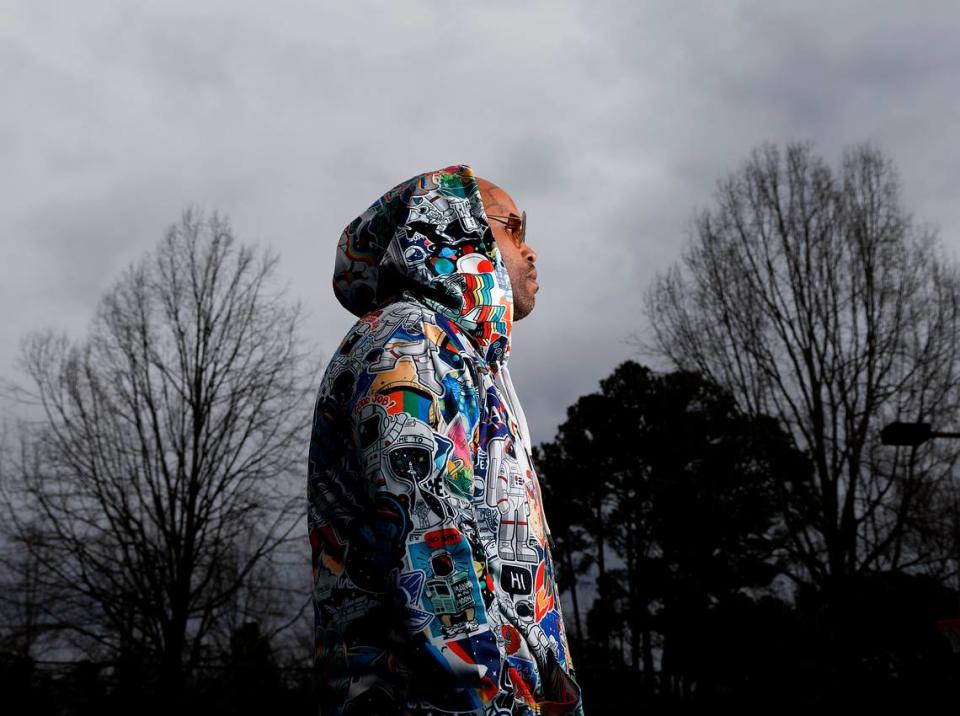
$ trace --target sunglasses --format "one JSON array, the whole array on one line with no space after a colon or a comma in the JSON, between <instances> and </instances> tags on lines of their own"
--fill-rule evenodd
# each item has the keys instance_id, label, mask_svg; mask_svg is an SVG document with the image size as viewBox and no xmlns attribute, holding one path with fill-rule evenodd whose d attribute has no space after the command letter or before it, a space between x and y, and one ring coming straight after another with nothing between
<instances>
[{"instance_id":1,"label":"sunglasses","mask_svg":"<svg viewBox=\"0 0 960 716\"><path fill-rule=\"evenodd\" d=\"M508 216L487 216L488 220L492 219L505 224L507 230L511 233L511 237L516 245L520 247L524 244L526 228L527 223L525 209L521 217L511 214Z\"/></svg>"}]
</instances>

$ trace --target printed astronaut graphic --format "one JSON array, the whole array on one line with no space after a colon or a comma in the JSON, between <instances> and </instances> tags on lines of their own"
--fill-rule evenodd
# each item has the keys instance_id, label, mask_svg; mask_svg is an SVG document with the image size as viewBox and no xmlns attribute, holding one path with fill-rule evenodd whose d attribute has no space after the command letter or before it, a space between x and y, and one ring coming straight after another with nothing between
<instances>
[{"instance_id":1,"label":"printed astronaut graphic","mask_svg":"<svg viewBox=\"0 0 960 716\"><path fill-rule=\"evenodd\" d=\"M338 249L333 288L340 302L359 318L330 360L317 398L309 457L308 514L313 560L317 676L323 714L583 714L562 617L539 483L529 455L529 432L507 368L512 324L512 295L508 276L487 221L472 170L463 164L419 175L389 191L344 230Z\"/></svg>"}]
</instances>

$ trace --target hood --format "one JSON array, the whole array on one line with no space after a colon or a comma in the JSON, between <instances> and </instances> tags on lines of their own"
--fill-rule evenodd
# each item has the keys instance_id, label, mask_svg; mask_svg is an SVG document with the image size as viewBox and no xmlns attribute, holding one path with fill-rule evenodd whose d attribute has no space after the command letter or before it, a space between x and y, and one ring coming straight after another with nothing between
<instances>
[{"instance_id":1,"label":"hood","mask_svg":"<svg viewBox=\"0 0 960 716\"><path fill-rule=\"evenodd\" d=\"M486 217L475 175L469 165L461 164L419 174L389 190L344 229L337 248L333 287L338 301L358 318L407 294L457 323L473 339L493 372L506 365L509 355L513 313L513 297L509 277Z\"/></svg>"}]
</instances>

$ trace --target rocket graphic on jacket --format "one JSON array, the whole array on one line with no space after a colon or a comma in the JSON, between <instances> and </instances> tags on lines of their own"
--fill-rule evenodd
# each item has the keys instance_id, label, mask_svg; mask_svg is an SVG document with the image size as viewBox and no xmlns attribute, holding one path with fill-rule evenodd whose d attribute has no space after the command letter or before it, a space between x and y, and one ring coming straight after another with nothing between
<instances>
[{"instance_id":1,"label":"rocket graphic on jacket","mask_svg":"<svg viewBox=\"0 0 960 716\"><path fill-rule=\"evenodd\" d=\"M345 228L338 245L333 288L340 303L359 318L329 362L317 397L309 455L308 512L314 583L316 669L322 714L583 714L563 621L538 478L531 460L529 431L508 370L513 303L509 277L489 227L474 173L468 165L455 165L417 176L392 188Z\"/></svg>"}]
</instances>

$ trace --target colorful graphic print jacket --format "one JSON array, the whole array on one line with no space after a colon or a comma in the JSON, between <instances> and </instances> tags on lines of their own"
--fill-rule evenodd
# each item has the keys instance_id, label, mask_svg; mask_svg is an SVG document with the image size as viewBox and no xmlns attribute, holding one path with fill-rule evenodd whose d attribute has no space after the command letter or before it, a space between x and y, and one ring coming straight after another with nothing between
<instances>
[{"instance_id":1,"label":"colorful graphic print jacket","mask_svg":"<svg viewBox=\"0 0 960 716\"><path fill-rule=\"evenodd\" d=\"M358 714L583 714L581 700L564 628L538 479L529 455L530 435L508 372L513 303L509 277L487 222L473 170L465 164L415 176L389 191L346 227L339 242L333 286L339 302L360 318L341 343L328 365L317 399L309 457L309 529L313 560L317 680L321 715Z\"/></svg>"}]
</instances>

